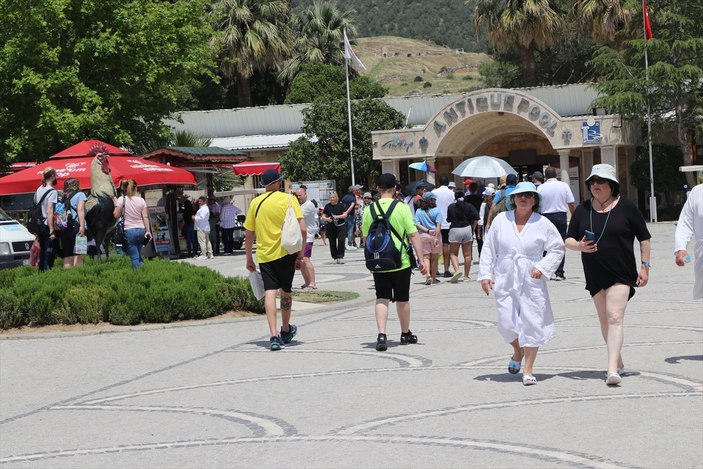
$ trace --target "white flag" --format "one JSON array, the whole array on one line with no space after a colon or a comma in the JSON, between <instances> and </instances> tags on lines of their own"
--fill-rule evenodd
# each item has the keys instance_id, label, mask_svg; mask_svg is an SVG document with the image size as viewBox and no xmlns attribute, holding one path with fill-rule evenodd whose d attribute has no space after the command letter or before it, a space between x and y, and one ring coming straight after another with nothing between
<instances>
[{"instance_id":1,"label":"white flag","mask_svg":"<svg viewBox=\"0 0 703 469\"><path fill-rule=\"evenodd\" d=\"M351 61L353 67L360 71L368 71L364 65L356 55L352 49L350 43L346 34L346 30L343 31L344 39L344 58Z\"/></svg>"}]
</instances>

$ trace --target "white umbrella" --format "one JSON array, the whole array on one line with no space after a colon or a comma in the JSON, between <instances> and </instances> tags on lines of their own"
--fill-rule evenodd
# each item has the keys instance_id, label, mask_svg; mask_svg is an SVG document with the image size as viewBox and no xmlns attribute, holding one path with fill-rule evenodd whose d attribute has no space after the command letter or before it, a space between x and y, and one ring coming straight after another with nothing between
<instances>
[{"instance_id":1,"label":"white umbrella","mask_svg":"<svg viewBox=\"0 0 703 469\"><path fill-rule=\"evenodd\" d=\"M510 174L517 174L517 171L512 168L508 163L501 159L490 156L477 156L464 161L453 170L452 173L461 177L488 178L498 178Z\"/></svg>"}]
</instances>

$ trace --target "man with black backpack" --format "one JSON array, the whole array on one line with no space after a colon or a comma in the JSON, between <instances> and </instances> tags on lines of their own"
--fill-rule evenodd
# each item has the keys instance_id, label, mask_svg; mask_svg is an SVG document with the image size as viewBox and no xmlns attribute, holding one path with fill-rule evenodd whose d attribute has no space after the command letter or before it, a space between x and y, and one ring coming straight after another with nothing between
<instances>
[{"instance_id":1,"label":"man with black backpack","mask_svg":"<svg viewBox=\"0 0 703 469\"><path fill-rule=\"evenodd\" d=\"M57 175L55 169L51 167L47 167L43 173L42 183L36 191L34 198L34 203L38 205L41 210L41 221L35 233L38 237L40 245L40 252L39 265L40 271L44 271L53 267L55 257L56 237L53 224L54 214L54 206L58 199L58 193L54 187L57 183Z\"/></svg>"},{"instance_id":2,"label":"man with black backpack","mask_svg":"<svg viewBox=\"0 0 703 469\"><path fill-rule=\"evenodd\" d=\"M415 261L411 256L416 258L423 276L427 274L427 267L423 262L422 257L417 257L409 246L411 242L415 253L422 253L422 246L409 206L394 199L397 183L394 174L386 173L380 176L377 183L380 199L369 206L364 212L362 222L362 232L366 239L364 249L368 267L373 273L376 294L375 313L378 331L376 350L381 351L387 350L386 326L390 302L394 300L401 327L400 345L417 343L417 337L409 329L410 315L409 294L410 278Z\"/></svg>"}]
</instances>

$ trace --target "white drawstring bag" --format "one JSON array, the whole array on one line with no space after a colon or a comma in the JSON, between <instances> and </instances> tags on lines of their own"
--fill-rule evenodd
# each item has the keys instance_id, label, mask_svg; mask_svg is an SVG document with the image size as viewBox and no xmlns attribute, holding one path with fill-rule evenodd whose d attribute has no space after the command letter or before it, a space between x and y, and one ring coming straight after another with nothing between
<instances>
[{"instance_id":1,"label":"white drawstring bag","mask_svg":"<svg viewBox=\"0 0 703 469\"><path fill-rule=\"evenodd\" d=\"M289 202L282 229L281 238L281 246L290 254L294 254L302 250L303 244L302 235L299 222L295 215L293 207L293 196L289 195Z\"/></svg>"}]
</instances>

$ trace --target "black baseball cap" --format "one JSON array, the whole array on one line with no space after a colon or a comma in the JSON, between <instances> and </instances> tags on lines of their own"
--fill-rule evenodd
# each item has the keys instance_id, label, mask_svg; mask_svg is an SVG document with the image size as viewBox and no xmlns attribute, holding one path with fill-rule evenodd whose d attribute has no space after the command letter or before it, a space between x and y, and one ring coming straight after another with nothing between
<instances>
[{"instance_id":1,"label":"black baseball cap","mask_svg":"<svg viewBox=\"0 0 703 469\"><path fill-rule=\"evenodd\" d=\"M395 188L397 184L396 176L391 173L384 173L378 178L377 182L377 186L382 189L388 189Z\"/></svg>"}]
</instances>

